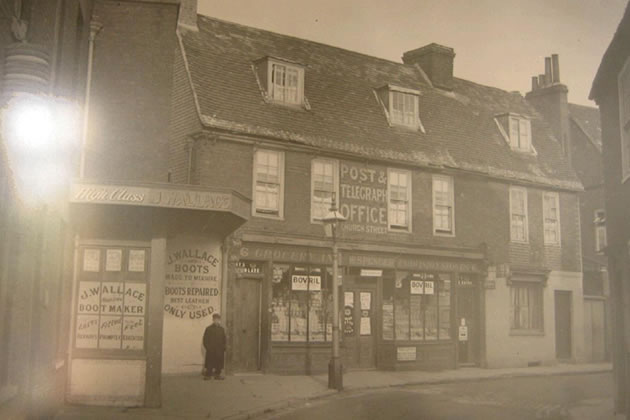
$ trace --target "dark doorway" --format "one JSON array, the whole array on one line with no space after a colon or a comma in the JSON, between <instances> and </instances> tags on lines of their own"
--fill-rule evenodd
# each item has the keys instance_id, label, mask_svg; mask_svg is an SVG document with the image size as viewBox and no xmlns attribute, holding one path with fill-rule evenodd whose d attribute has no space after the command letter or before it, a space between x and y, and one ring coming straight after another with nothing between
<instances>
[{"instance_id":1,"label":"dark doorway","mask_svg":"<svg viewBox=\"0 0 630 420\"><path fill-rule=\"evenodd\" d=\"M556 357L559 359L571 359L571 343L572 339L571 332L571 291L555 291L555 330L556 352Z\"/></svg>"},{"instance_id":2,"label":"dark doorway","mask_svg":"<svg viewBox=\"0 0 630 420\"><path fill-rule=\"evenodd\" d=\"M235 372L248 372L260 370L260 352L261 338L260 334L261 306L261 279L241 278L234 282L234 303L232 338L232 370Z\"/></svg>"},{"instance_id":3,"label":"dark doorway","mask_svg":"<svg viewBox=\"0 0 630 420\"><path fill-rule=\"evenodd\" d=\"M357 276L344 276L343 310L341 314L342 318L342 330L343 362L346 367L359 369L374 368L376 364L376 321L377 317L376 310L376 278L361 278Z\"/></svg>"},{"instance_id":4,"label":"dark doorway","mask_svg":"<svg viewBox=\"0 0 630 420\"><path fill-rule=\"evenodd\" d=\"M472 366L478 364L479 356L479 330L480 326L479 317L479 300L478 283L469 276L460 275L458 279L457 288L457 313L458 315L455 332L457 336L458 360L458 364L462 366Z\"/></svg>"}]
</instances>

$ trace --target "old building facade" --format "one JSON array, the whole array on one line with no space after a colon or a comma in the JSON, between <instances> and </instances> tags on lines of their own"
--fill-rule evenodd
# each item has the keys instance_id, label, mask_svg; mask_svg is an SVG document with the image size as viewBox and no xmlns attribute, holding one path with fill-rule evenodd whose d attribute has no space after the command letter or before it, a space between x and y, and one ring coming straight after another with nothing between
<instances>
[{"instance_id":1,"label":"old building facade","mask_svg":"<svg viewBox=\"0 0 630 420\"><path fill-rule=\"evenodd\" d=\"M612 40L604 54L593 84L590 96L599 105L602 129L603 157L603 171L605 187L605 201L607 236L607 246L606 250L613 308L612 314L614 330L613 339L613 368L615 379L615 407L617 412L628 415L628 388L630 381L628 374L628 339L630 335L628 327L628 285L630 277L630 217L628 217L628 208L630 202L630 137L628 132L630 115L630 65L628 65L630 52L627 41L630 35L630 9L628 6Z\"/></svg>"}]
</instances>

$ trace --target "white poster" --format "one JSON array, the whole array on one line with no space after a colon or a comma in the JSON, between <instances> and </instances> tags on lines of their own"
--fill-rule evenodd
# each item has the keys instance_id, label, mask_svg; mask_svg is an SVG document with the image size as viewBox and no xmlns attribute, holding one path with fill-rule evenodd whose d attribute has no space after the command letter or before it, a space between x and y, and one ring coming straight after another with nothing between
<instances>
[{"instance_id":1,"label":"white poster","mask_svg":"<svg viewBox=\"0 0 630 420\"><path fill-rule=\"evenodd\" d=\"M361 317L360 326L360 335L371 335L371 318L369 317Z\"/></svg>"},{"instance_id":2,"label":"white poster","mask_svg":"<svg viewBox=\"0 0 630 420\"><path fill-rule=\"evenodd\" d=\"M122 348L132 350L143 350L144 338L144 317L125 316L123 325Z\"/></svg>"},{"instance_id":3,"label":"white poster","mask_svg":"<svg viewBox=\"0 0 630 420\"><path fill-rule=\"evenodd\" d=\"M372 296L371 292L360 292L360 300L361 310L370 310L371 308L371 296Z\"/></svg>"},{"instance_id":4,"label":"white poster","mask_svg":"<svg viewBox=\"0 0 630 420\"><path fill-rule=\"evenodd\" d=\"M88 272L100 272L100 249L91 249L87 248L89 249L84 249L83 256L83 271Z\"/></svg>"},{"instance_id":5,"label":"white poster","mask_svg":"<svg viewBox=\"0 0 630 420\"><path fill-rule=\"evenodd\" d=\"M436 284L432 281L425 281L424 284L424 294L431 295L435 294L434 293L434 284Z\"/></svg>"},{"instance_id":6,"label":"white poster","mask_svg":"<svg viewBox=\"0 0 630 420\"><path fill-rule=\"evenodd\" d=\"M307 291L305 290L314 291L321 291L321 276L313 276L301 275L293 274L292 277L292 290L301 291Z\"/></svg>"},{"instance_id":7,"label":"white poster","mask_svg":"<svg viewBox=\"0 0 630 420\"><path fill-rule=\"evenodd\" d=\"M410 293L416 295L425 293L425 284L426 283L421 280L410 280Z\"/></svg>"},{"instance_id":8,"label":"white poster","mask_svg":"<svg viewBox=\"0 0 630 420\"><path fill-rule=\"evenodd\" d=\"M128 272L145 272L145 250L130 249L129 251Z\"/></svg>"},{"instance_id":9,"label":"white poster","mask_svg":"<svg viewBox=\"0 0 630 420\"><path fill-rule=\"evenodd\" d=\"M106 254L106 260L105 271L110 272L120 272L122 267L122 249L107 249Z\"/></svg>"},{"instance_id":10,"label":"white poster","mask_svg":"<svg viewBox=\"0 0 630 420\"><path fill-rule=\"evenodd\" d=\"M416 347L397 347L397 360L400 361L415 361L417 358L417 352Z\"/></svg>"}]
</instances>

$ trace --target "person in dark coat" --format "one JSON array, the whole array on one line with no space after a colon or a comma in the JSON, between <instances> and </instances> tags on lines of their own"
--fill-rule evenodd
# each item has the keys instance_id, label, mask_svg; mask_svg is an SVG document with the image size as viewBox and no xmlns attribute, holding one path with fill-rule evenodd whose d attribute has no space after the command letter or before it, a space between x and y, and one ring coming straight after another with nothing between
<instances>
[{"instance_id":1,"label":"person in dark coat","mask_svg":"<svg viewBox=\"0 0 630 420\"><path fill-rule=\"evenodd\" d=\"M226 337L224 329L221 325L221 315L215 312L212 316L213 320L212 324L206 328L203 338L203 344L206 351L205 360L204 380L210 379L213 377L220 380L225 378L220 374L224 366L224 354L226 347Z\"/></svg>"}]
</instances>

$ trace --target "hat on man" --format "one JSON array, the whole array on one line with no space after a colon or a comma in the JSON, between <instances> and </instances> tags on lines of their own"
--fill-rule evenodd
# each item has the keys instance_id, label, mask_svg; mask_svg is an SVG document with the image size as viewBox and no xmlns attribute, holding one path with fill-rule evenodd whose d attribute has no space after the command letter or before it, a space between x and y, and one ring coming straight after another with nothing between
<instances>
[{"instance_id":1,"label":"hat on man","mask_svg":"<svg viewBox=\"0 0 630 420\"><path fill-rule=\"evenodd\" d=\"M214 314L213 312L212 319L221 319L221 315L220 314L215 312Z\"/></svg>"}]
</instances>

